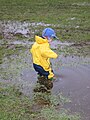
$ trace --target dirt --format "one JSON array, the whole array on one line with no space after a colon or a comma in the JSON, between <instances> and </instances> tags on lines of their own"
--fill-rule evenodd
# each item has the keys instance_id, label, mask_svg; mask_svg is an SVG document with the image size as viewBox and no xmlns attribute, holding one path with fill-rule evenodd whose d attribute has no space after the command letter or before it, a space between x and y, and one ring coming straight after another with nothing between
<instances>
[{"instance_id":1,"label":"dirt","mask_svg":"<svg viewBox=\"0 0 90 120\"><path fill-rule=\"evenodd\" d=\"M5 39L15 39L14 35L15 36L17 36L22 38L23 37L25 38L23 39L28 38L29 39L34 37L34 33L35 34L39 31L36 29L38 26L42 26L40 27L45 26L46 27L47 25L47 27L52 25L53 26L55 25L51 24L46 24L42 22L36 23L25 22L13 21L0 21L0 36ZM35 31L34 29L35 27Z\"/></svg>"},{"instance_id":2,"label":"dirt","mask_svg":"<svg viewBox=\"0 0 90 120\"><path fill-rule=\"evenodd\" d=\"M54 85L51 91L51 93L56 95L60 93L61 93L68 98L70 98L71 102L66 104L64 104L64 107L72 113L78 113L81 115L82 119L83 120L90 120L90 57L88 56L85 57L81 56L80 57L78 56L70 55L66 57L62 52L57 59L53 60L51 60L53 67L52 65L56 78L56 79L53 84ZM14 77L16 76L16 78L17 79L13 80L6 79L6 83L11 82L15 84L20 84L21 86L21 90L23 93L31 98L34 93L33 94L33 89L35 88L37 80L37 75L32 66L30 65L32 64L31 57L29 52L26 52L21 55L24 55L20 57L21 52L18 57L14 56L16 57L12 56L10 59L11 59L11 63L10 61L8 57L4 58L3 57L4 62L6 58L6 63L1 65L4 69L5 67L5 73L6 75L8 69L8 76L13 76L13 70L14 70L15 74L17 73ZM53 46L51 45L55 50L58 49L59 45L61 45L61 48L71 45L73 43L63 43L55 41L53 44ZM14 45L18 44L22 44L26 46L27 44L30 45L32 44L28 42L26 43L14 41L13 43ZM25 66L23 65L27 63L27 65ZM20 75L19 77L18 74L19 71ZM0 81L3 81L1 78L0 78ZM13 79L12 77L9 78ZM18 63L17 61L18 58ZM17 71L15 70L18 70L18 72ZM20 62L19 60L20 58ZM21 66L21 70L20 68ZM10 75L9 73L10 71ZM15 68L16 67L18 68ZM5 82L5 79L4 81Z\"/></svg>"},{"instance_id":3,"label":"dirt","mask_svg":"<svg viewBox=\"0 0 90 120\"><path fill-rule=\"evenodd\" d=\"M83 60L85 62L85 59L87 60L86 61L89 61L90 59L84 58L86 59L81 58L77 57L71 58L73 57L69 57L67 58L63 58L62 61L62 65L57 68L54 63L57 61L52 60L53 65L54 64L53 68L56 76L56 80L53 83L54 85L51 91L51 93L56 95L60 93L61 93L65 96L71 100L71 102L69 103L64 104L64 108L65 108L73 114L74 113L80 114L82 118L82 120L90 120L90 64L83 64ZM33 94L33 89L35 86L37 80L36 73L32 68L32 70L28 69L23 71L22 78L23 88L22 90L24 94L30 96L30 98ZM73 64L73 67L70 63L69 65L70 62L75 62L75 64ZM56 63L59 64L61 63ZM80 60L80 64L79 62Z\"/></svg>"}]
</instances>

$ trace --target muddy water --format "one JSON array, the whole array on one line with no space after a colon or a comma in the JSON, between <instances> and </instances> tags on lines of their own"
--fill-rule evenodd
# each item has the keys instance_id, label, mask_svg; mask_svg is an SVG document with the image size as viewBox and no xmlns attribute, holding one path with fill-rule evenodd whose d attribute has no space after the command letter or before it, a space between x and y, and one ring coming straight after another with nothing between
<instances>
[{"instance_id":1,"label":"muddy water","mask_svg":"<svg viewBox=\"0 0 90 120\"><path fill-rule=\"evenodd\" d=\"M57 77L57 79L54 83L54 86L52 91L56 94L59 92L60 92L64 93L62 94L70 98L71 102L72 103L65 104L65 106L64 107L69 110L73 113L74 112L80 113L82 117L82 120L90 120L90 64L88 65L80 65L76 67L63 67L60 69L59 69L55 72Z\"/></svg>"},{"instance_id":2,"label":"muddy water","mask_svg":"<svg viewBox=\"0 0 90 120\"><path fill-rule=\"evenodd\" d=\"M82 57L74 56L70 56L64 57L63 53L60 53L59 57L57 59L53 60L51 60L53 66L52 66L56 76L56 81L54 81L54 86L52 90L51 89L51 93L56 95L60 93L63 93L63 95L69 98L70 98L71 102L64 105L65 108L69 110L71 111L69 112L76 113L74 112L81 114L82 118L82 120L90 120L90 57L86 57L80 56ZM30 97L32 97L33 93L33 90L36 85L37 80L37 76L32 66L32 62L30 53L29 52L29 45L33 44L28 42L24 43L19 41L14 42L10 44L16 45L21 44L26 46L28 44L27 50L23 51L20 50L18 55L5 56L3 59L3 62L0 67L1 67L0 72L1 75L0 80L2 82L10 83L18 85L18 83L21 87L20 88L22 92L26 95ZM71 43L63 43L55 41L53 44L53 46L51 45L52 48L58 49L59 46L57 45L61 45L61 47L63 47L71 45Z\"/></svg>"},{"instance_id":3,"label":"muddy water","mask_svg":"<svg viewBox=\"0 0 90 120\"><path fill-rule=\"evenodd\" d=\"M64 107L70 111L71 113L76 112L76 113L80 113L82 117L82 120L90 120L90 58L85 58L76 56L72 57L73 56L69 57L71 56L66 57L60 56L58 61L56 60L51 62L54 62L54 65L59 66L59 67L52 66L54 67L54 69L56 77L56 81L54 81L54 86L52 90L52 91L54 94L58 94L60 92L64 94L62 95L69 97L71 101L70 103L64 105ZM61 65L60 63L61 61Z\"/></svg>"},{"instance_id":4,"label":"muddy water","mask_svg":"<svg viewBox=\"0 0 90 120\"><path fill-rule=\"evenodd\" d=\"M68 58L64 58L61 60L62 64L61 66L60 63L57 62L57 60L52 60L54 72L56 76L56 80L54 82L54 86L52 90L51 91L52 94L59 95L57 94L61 93L65 96L71 100L71 102L64 105L64 109L65 108L71 112L73 115L73 113L77 113L81 115L82 119L83 120L90 120L90 65L89 63L90 59L88 58L81 58L77 57L73 58L72 57L68 57ZM22 77L23 89L22 89L25 95L31 96L33 93L33 89L35 86L37 80L36 73L33 69L24 69L23 72ZM56 61L59 66L60 67L56 67L55 63ZM73 65L69 63L73 62L75 62L75 64L73 63ZM88 62L86 63L85 64L85 59ZM64 60L66 59L66 61Z\"/></svg>"},{"instance_id":5,"label":"muddy water","mask_svg":"<svg viewBox=\"0 0 90 120\"><path fill-rule=\"evenodd\" d=\"M38 27L42 26L47 27L52 26L56 26L53 24L46 24L42 22L36 23L25 22L24 20L24 22L14 21L0 21L0 34L4 37L2 38L8 39L13 38L13 36L17 35L21 35L27 38L31 38L35 35L34 34L38 32L37 27L40 26Z\"/></svg>"}]
</instances>

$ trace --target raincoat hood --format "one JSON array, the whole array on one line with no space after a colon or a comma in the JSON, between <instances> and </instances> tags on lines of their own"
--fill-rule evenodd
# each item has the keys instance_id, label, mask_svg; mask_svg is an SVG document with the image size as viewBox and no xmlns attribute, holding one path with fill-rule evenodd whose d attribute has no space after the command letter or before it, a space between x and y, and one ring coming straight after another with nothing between
<instances>
[{"instance_id":1,"label":"raincoat hood","mask_svg":"<svg viewBox=\"0 0 90 120\"><path fill-rule=\"evenodd\" d=\"M38 36L35 36L35 41L39 44L48 43L48 40Z\"/></svg>"}]
</instances>

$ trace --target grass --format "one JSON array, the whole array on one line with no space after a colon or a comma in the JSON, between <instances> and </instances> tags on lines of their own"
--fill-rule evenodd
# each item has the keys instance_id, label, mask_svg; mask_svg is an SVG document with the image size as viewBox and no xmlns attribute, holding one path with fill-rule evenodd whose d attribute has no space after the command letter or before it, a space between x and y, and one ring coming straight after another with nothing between
<instances>
[{"instance_id":1,"label":"grass","mask_svg":"<svg viewBox=\"0 0 90 120\"><path fill-rule=\"evenodd\" d=\"M88 0L36 0L0 0L0 20L3 21L9 21L7 20L14 21L19 21L23 22L24 21L28 21L32 23L35 22L42 22L46 23L53 24L56 26L51 25L50 27L54 28L56 30L57 34L61 41L80 42L85 42L90 41L90 19L89 21L90 15L90 8L89 10L90 5L90 1ZM78 120L81 118L77 115L71 115L66 111L62 109L59 112L55 107L59 102L62 103L66 101L67 101L67 99L61 96L60 99L62 101L58 101L56 96L40 96L52 103L50 106L44 106L37 110L33 108L33 106L38 107L35 100L35 98L36 100L38 95L34 96L35 97L34 101L23 95L20 91L16 86L7 86L5 83L3 86L1 82L0 85L0 119L3 120L55 120ZM5 80L10 79L15 79L15 75L16 76L18 80L19 78L18 74L20 74L21 70L28 66L29 68L29 63L28 61L28 65L26 65L26 61L25 61L28 56L26 58L26 54L19 58L21 49L21 47L9 46L7 46L7 42L3 38L3 36L1 32L0 34L0 39L3 39L3 43L6 45L0 46L0 63L1 65L4 61L5 63L5 68L1 69L0 68L1 77L3 76ZM36 28L32 28L34 32L35 29L39 29L38 34L40 34L45 26L39 26ZM75 50L74 48L70 48L70 49L66 48L66 50L68 54L72 51L73 54ZM16 38L22 40L20 39L25 39L21 36L17 34ZM88 52L90 50L85 49L85 52ZM78 53L78 49L77 51L76 55ZM88 45L88 49L90 48ZM0 43L2 42L1 40ZM14 57L12 56L15 55Z\"/></svg>"},{"instance_id":2,"label":"grass","mask_svg":"<svg viewBox=\"0 0 90 120\"><path fill-rule=\"evenodd\" d=\"M54 27L54 29L56 29L58 37L63 41L64 40L81 42L84 41L89 41L90 39L89 31L90 25L90 20L89 22L90 14L90 8L89 10L90 5L90 1L88 0L73 0L75 1L69 0L45 0L47 1L39 0L7 0L0 0L0 20L13 20L24 21L37 22L41 22L48 23L52 24L52 23L56 25L58 24L59 25L58 27Z\"/></svg>"},{"instance_id":3,"label":"grass","mask_svg":"<svg viewBox=\"0 0 90 120\"><path fill-rule=\"evenodd\" d=\"M27 97L23 96L22 97L22 93L18 91L20 90L14 87L16 86L11 87L13 86L5 87L7 86L1 87L1 84L0 86L0 94L1 92L0 97L0 119L3 120L17 120L15 119L20 120L22 119L23 120L27 119L28 120L31 118L28 116L28 112L27 111L31 104L30 103L29 99Z\"/></svg>"},{"instance_id":4,"label":"grass","mask_svg":"<svg viewBox=\"0 0 90 120\"><path fill-rule=\"evenodd\" d=\"M18 55L20 53L17 51L23 50L21 49L25 50L27 48L23 47L22 49L22 46L18 45L16 46L12 45L8 45L8 43L6 42L1 46L0 47L0 65L3 61L3 58L8 57L9 59L10 55Z\"/></svg>"},{"instance_id":5,"label":"grass","mask_svg":"<svg viewBox=\"0 0 90 120\"><path fill-rule=\"evenodd\" d=\"M5 84L0 83L0 120L41 120L39 119L44 120L52 120L50 119L55 120L78 120L81 118L77 115L72 115L68 114L68 112L63 109L61 109L59 113L58 109L57 111L54 106L50 106L44 105L43 107L39 107L39 109L37 109L38 107L38 103L37 105L35 100L33 101L27 97L22 94L22 92L20 92L19 88L13 85L14 86L10 86Z\"/></svg>"},{"instance_id":6,"label":"grass","mask_svg":"<svg viewBox=\"0 0 90 120\"><path fill-rule=\"evenodd\" d=\"M24 0L26 1L22 0L0 0L0 11L1 11L0 15L0 19L5 20L9 19L10 21L10 19L15 20L22 20L20 21L27 20L34 21L34 22L38 21L38 22L40 21L52 23L60 23L61 21L65 22L66 18L68 19L72 17L75 17L80 20L80 18L83 18L83 22L82 20L83 23L86 17L87 19L89 16L89 1L87 0L83 1L85 0L74 0L76 1L69 0L65 1L65 0L58 1L60 0L48 0L44 1L40 0ZM77 5L77 3L85 3L85 5ZM82 13L83 12L85 13Z\"/></svg>"}]
</instances>

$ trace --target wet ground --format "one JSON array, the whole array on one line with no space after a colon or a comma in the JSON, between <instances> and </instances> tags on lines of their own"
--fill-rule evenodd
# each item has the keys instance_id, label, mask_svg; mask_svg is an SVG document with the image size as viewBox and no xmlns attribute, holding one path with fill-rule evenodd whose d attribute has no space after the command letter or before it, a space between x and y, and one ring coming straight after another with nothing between
<instances>
[{"instance_id":1,"label":"wet ground","mask_svg":"<svg viewBox=\"0 0 90 120\"><path fill-rule=\"evenodd\" d=\"M90 64L80 64L73 66L68 65L68 67L65 63L64 66L62 66L57 69L55 67L54 71L55 69L56 80L54 82L54 86L52 90L51 89L52 94L59 95L57 94L61 93L65 96L71 100L71 102L69 103L67 103L64 105L64 109L65 108L73 114L73 113L77 113L81 115L82 119L83 120L90 120ZM36 74L33 70L27 69L29 70L24 70L23 73L22 80L23 86L23 90L24 94L30 95L31 92L32 94L33 88L34 86L35 88L35 84L37 80L36 75ZM72 58L74 62L76 60Z\"/></svg>"},{"instance_id":2,"label":"wet ground","mask_svg":"<svg viewBox=\"0 0 90 120\"><path fill-rule=\"evenodd\" d=\"M72 113L75 112L80 113L83 118L81 119L86 120L90 120L90 65L80 65L77 67L63 67L57 71L56 70L57 74L56 72L57 77L57 81L53 83L55 84L54 85L53 92L55 93L62 92L64 96L66 96L70 98L71 99L71 103L67 104L66 103L64 107L71 111Z\"/></svg>"},{"instance_id":3,"label":"wet ground","mask_svg":"<svg viewBox=\"0 0 90 120\"><path fill-rule=\"evenodd\" d=\"M16 36L20 37L26 39L24 38L30 39L34 37L34 34L37 34L39 32L38 27L45 27L54 26L54 24L46 24L42 22L37 23L33 22L35 23L26 22L12 21L0 21L0 37L5 39L9 39L9 40L14 38L14 40Z\"/></svg>"},{"instance_id":4,"label":"wet ground","mask_svg":"<svg viewBox=\"0 0 90 120\"><path fill-rule=\"evenodd\" d=\"M82 119L83 120L90 120L90 55L90 43L77 45L73 43L63 42L63 43L59 41L54 41L53 43L52 41L51 48L53 48L59 55L58 59L52 60L53 69L55 73L56 79L54 82L54 86L52 90L51 89L51 93L57 95L60 93L61 93L68 98L70 98L71 102L69 103L64 104L64 108L68 109L71 113L78 113L81 115ZM33 90L36 85L37 80L37 76L32 66L32 61L31 56L29 52L30 47L33 43L34 42L26 41L22 41L16 40L12 41L8 41L7 44L4 44L4 43L1 39L0 44L1 50L6 49L7 50L1 53L3 55L1 55L0 74L0 81L2 82L15 84L20 86L21 91L26 95L30 97L32 97L33 93ZM3 38L7 38L9 34L13 31L12 35L13 34L18 34L16 33L23 34L26 38L28 35L28 30L24 27L29 26L34 26L38 25L38 24L33 23L33 24L26 23L23 25L23 29L21 29L22 23L19 23L19 29L17 28L18 24L17 22L17 27L15 23L15 25L15 27L11 27L12 24L14 24L14 23L7 23L7 30L6 27L3 22L3 28L1 32L1 33L5 34ZM39 23L40 26L41 25L43 25L43 23ZM8 30L12 30L10 31L7 33ZM49 26L48 23L47 26ZM10 50L11 51L7 51L8 50ZM84 48L86 49L81 49ZM60 110L60 105L59 108ZM12 54L11 52L12 50Z\"/></svg>"},{"instance_id":5,"label":"wet ground","mask_svg":"<svg viewBox=\"0 0 90 120\"><path fill-rule=\"evenodd\" d=\"M69 103L64 104L64 108L65 108L73 114L74 113L78 113L81 115L82 119L83 120L90 120L90 57L76 56L64 56L64 54L60 54L58 58L54 60L50 60L52 61L53 68L56 76L56 80L54 82L54 86L52 90L51 89L51 93L57 95L60 93L61 93L65 96L71 100L71 102ZM35 88L37 80L37 76L32 66L32 62L30 53L26 49L23 53L21 49L19 55L17 55L5 56L1 65L1 76L0 81L7 83L11 83L13 84L20 85L21 90L23 93L31 98L33 94L33 89ZM70 44L64 43L62 44L60 41L58 45L61 44L61 46L67 46ZM55 45L53 48L58 49L57 46L58 41L57 43L56 41L52 44ZM16 42L13 43L13 45L21 44L21 43L16 41ZM22 46L28 44L26 43L22 44ZM28 45L30 45L33 43L29 43ZM60 109L59 106L58 108ZM28 49L29 51L29 48Z\"/></svg>"}]
</instances>

